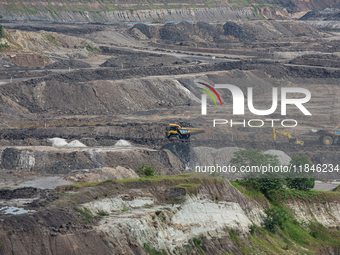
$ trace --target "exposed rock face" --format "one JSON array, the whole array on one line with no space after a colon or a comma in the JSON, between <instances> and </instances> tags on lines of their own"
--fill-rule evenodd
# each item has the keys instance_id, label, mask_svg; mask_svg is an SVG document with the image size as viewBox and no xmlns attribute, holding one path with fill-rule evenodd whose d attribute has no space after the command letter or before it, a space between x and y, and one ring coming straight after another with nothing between
<instances>
[{"instance_id":1,"label":"exposed rock face","mask_svg":"<svg viewBox=\"0 0 340 255\"><path fill-rule=\"evenodd\" d=\"M174 188L171 182L163 181L151 186L146 182L125 183L123 191L113 196L78 205L80 209L76 211L67 207L63 209L51 206L36 212L14 216L0 216L0 254L68 254L72 253L84 255L91 254L148 254L145 249L145 244L152 248L160 250L164 249L168 255L185 249L185 244L194 247L190 240L205 234L210 242L203 244L209 255L224 253L242 254L230 239L229 232L230 227L235 230L241 238L246 238L251 224L261 224L264 215L260 206L252 202L243 195L227 181L208 178L198 179L191 180L199 186L197 195L189 193L183 188ZM80 210L84 210L96 217L100 213L106 215L92 227L79 223L84 216ZM167 201L169 205L159 205ZM102 192L99 186L96 191ZM112 184L122 186L112 181ZM95 191L90 189L87 193ZM216 195L220 196L216 201Z\"/></svg>"},{"instance_id":2,"label":"exposed rock face","mask_svg":"<svg viewBox=\"0 0 340 255\"><path fill-rule=\"evenodd\" d=\"M61 209L54 205L41 208L46 204L34 207L38 211L14 216L0 215L0 254L10 255L15 254L77 254L81 255L94 254L126 254L147 255L147 249L163 250L168 254L193 254L186 251L188 246L197 253L193 238L203 239L201 247L207 255L213 255L226 253L241 254L240 247L231 236L231 231L238 236L238 242L252 245L249 239L249 227L253 224L261 225L265 216L262 206L243 195L226 180L212 178L202 175L193 175L186 179L180 176L156 181L152 180L129 182L106 182L101 185L89 187L79 192L66 193L68 197L76 196L79 202L72 201L76 208L70 208L68 203ZM291 200L286 204L293 209L299 222L311 220L320 222L327 227L339 226L340 219L338 202L304 202L296 200ZM31 198L42 192L35 189L18 190L2 192L0 197L7 200L21 198ZM321 254L337 254L332 247L323 247ZM91 219L92 227L86 222L86 218ZM63 205L62 200L56 200L57 204ZM102 193L109 190L109 193Z\"/></svg>"},{"instance_id":3,"label":"exposed rock face","mask_svg":"<svg viewBox=\"0 0 340 255\"><path fill-rule=\"evenodd\" d=\"M256 17L256 16L251 7L240 8L224 7L218 8L204 8L182 9L169 9L147 10L125 10L101 11L101 15L102 17L100 21L105 22L151 22L159 19L163 20L180 21L184 20L191 21L210 21L223 20L221 21L230 20L245 19L248 17ZM7 12L0 11L0 12L4 17L4 19L15 20L22 20L26 17L33 20L56 20L65 22L72 21L93 22L97 21L93 12L85 12L59 11L58 13L59 17L53 17L50 12L42 11L37 12L35 15L31 15L27 17L25 13L21 13L10 16Z\"/></svg>"},{"instance_id":4,"label":"exposed rock face","mask_svg":"<svg viewBox=\"0 0 340 255\"><path fill-rule=\"evenodd\" d=\"M27 67L43 67L48 64L50 63L49 59L44 56L43 54L31 53L27 54L23 53L18 53L20 54L13 54L9 55L5 54L6 57L11 61L15 63L20 66Z\"/></svg>"},{"instance_id":5,"label":"exposed rock face","mask_svg":"<svg viewBox=\"0 0 340 255\"><path fill-rule=\"evenodd\" d=\"M15 254L21 255L40 254L96 254L111 255L109 248L105 245L96 232L90 227L85 226L79 222L75 217L71 215L65 210L53 207L48 209L33 213L15 216L2 216L2 220L0 224L0 240L2 245L0 247L0 254L6 255Z\"/></svg>"},{"instance_id":6,"label":"exposed rock face","mask_svg":"<svg viewBox=\"0 0 340 255\"><path fill-rule=\"evenodd\" d=\"M340 205L338 201L330 202L309 202L309 203L297 200L291 201L287 204L293 211L297 220L302 221L300 222L316 221L327 227L336 227L340 225Z\"/></svg>"},{"instance_id":7,"label":"exposed rock face","mask_svg":"<svg viewBox=\"0 0 340 255\"><path fill-rule=\"evenodd\" d=\"M142 244L146 243L157 250L165 250L173 254L172 251L187 244L189 240L197 236L206 235L209 239L228 238L229 235L225 228L231 228L243 234L249 233L249 226L253 224L261 224L264 214L261 208L257 205L249 200L226 181L221 182L212 180L211 184L200 188L198 194L189 196L185 193L183 189L169 189L165 191L168 199L183 199L186 201L180 204L170 205L164 209L164 206L155 205L164 194L163 188L155 187L151 192L141 189L134 189L123 195L83 204L82 208L86 209L93 215L103 212L111 214L100 222L96 229L99 235L104 236L113 252L117 252L117 248L114 240L121 240L122 245L126 242L123 249L128 249L128 253L134 254L132 250L128 248L128 240L132 239L137 243ZM216 202L217 193L220 196ZM161 193L157 195L154 193Z\"/></svg>"},{"instance_id":8,"label":"exposed rock face","mask_svg":"<svg viewBox=\"0 0 340 255\"><path fill-rule=\"evenodd\" d=\"M112 22L147 21L151 22L157 20L179 21L183 20L202 21L231 20L253 18L257 18L257 15L267 18L288 17L287 11L290 13L303 12L311 10L318 10L333 6L339 1L335 0L325 0L321 1L317 0L300 1L288 0L269 0L265 1L266 5L258 5L263 3L263 1L257 0L252 0L247 4L243 1L234 1L230 3L225 1L212 0L208 2L204 1L154 1L149 3L144 1L117 1L113 2L91 1L73 1L71 5L67 2L56 0L48 4L45 0L34 1L34 5L29 0L23 0L20 5L15 5L10 1L2 1L0 4L0 13L5 19L16 20L22 20L26 19L38 21L59 21L68 22L72 21L93 22ZM237 4L241 7L232 7Z\"/></svg>"},{"instance_id":9,"label":"exposed rock face","mask_svg":"<svg viewBox=\"0 0 340 255\"><path fill-rule=\"evenodd\" d=\"M135 170L119 166L115 167L117 168L111 168L105 167L97 169L93 169L89 170L88 169L80 170L75 170L71 172L64 176L64 179L73 182L102 182L108 180L128 179L131 178L138 178L140 177L136 174Z\"/></svg>"},{"instance_id":10,"label":"exposed rock face","mask_svg":"<svg viewBox=\"0 0 340 255\"><path fill-rule=\"evenodd\" d=\"M152 150L144 148L124 147L119 147L115 148L111 147L95 148L59 148L39 146L34 149L21 147L15 148L2 148L1 153L0 168L6 170L43 173L64 174L68 173L73 170L86 169L90 169L106 167L116 167L121 166L132 169L137 169L142 163L148 163L155 166L161 173L166 174L170 170L184 171L184 164L168 150ZM106 168L104 175L109 175L105 178L117 176L112 179L121 179L125 174L119 174L119 170L109 173ZM127 178L135 178L136 174L127 174ZM101 178L93 176L94 179Z\"/></svg>"}]
</instances>

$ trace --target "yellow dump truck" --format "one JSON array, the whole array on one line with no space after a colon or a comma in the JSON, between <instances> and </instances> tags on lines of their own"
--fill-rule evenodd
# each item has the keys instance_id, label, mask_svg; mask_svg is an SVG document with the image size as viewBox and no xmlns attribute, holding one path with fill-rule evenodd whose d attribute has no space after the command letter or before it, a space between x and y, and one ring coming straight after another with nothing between
<instances>
[{"instance_id":1,"label":"yellow dump truck","mask_svg":"<svg viewBox=\"0 0 340 255\"><path fill-rule=\"evenodd\" d=\"M318 141L322 144L328 146L332 145L333 144L340 144L340 126L338 126L333 129L312 129L312 132L318 134L319 136Z\"/></svg>"},{"instance_id":2,"label":"yellow dump truck","mask_svg":"<svg viewBox=\"0 0 340 255\"><path fill-rule=\"evenodd\" d=\"M275 142L276 140L276 133L281 134L287 137L289 142L289 143L293 143L301 145L304 145L304 142L303 141L299 141L298 138L294 138L291 134L285 131L281 130L280 130L273 128L273 137Z\"/></svg>"},{"instance_id":3,"label":"yellow dump truck","mask_svg":"<svg viewBox=\"0 0 340 255\"><path fill-rule=\"evenodd\" d=\"M192 140L198 140L198 138L194 135L197 134L203 133L206 131L202 128L182 127L180 125L176 124L169 124L169 125L166 130L166 138L170 139L171 140L177 140L181 139Z\"/></svg>"}]
</instances>

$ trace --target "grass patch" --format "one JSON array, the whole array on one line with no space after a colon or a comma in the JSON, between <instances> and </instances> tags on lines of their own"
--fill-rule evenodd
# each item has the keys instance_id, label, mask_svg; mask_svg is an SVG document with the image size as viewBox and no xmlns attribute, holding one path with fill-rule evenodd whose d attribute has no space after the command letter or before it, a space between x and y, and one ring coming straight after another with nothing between
<instances>
[{"instance_id":1,"label":"grass patch","mask_svg":"<svg viewBox=\"0 0 340 255\"><path fill-rule=\"evenodd\" d=\"M94 49L88 42L84 41L80 44L83 45L87 50L88 51L93 52L94 50Z\"/></svg>"},{"instance_id":2,"label":"grass patch","mask_svg":"<svg viewBox=\"0 0 340 255\"><path fill-rule=\"evenodd\" d=\"M148 254L153 255L167 255L166 251L164 250L163 250L160 252L154 249L150 248L150 246L146 243L143 244L143 245L145 249L148 253Z\"/></svg>"},{"instance_id":3,"label":"grass patch","mask_svg":"<svg viewBox=\"0 0 340 255\"><path fill-rule=\"evenodd\" d=\"M122 210L120 211L124 212L128 212L130 210L129 207L123 206Z\"/></svg>"},{"instance_id":4,"label":"grass patch","mask_svg":"<svg viewBox=\"0 0 340 255\"><path fill-rule=\"evenodd\" d=\"M77 207L74 207L75 211L80 212L82 215L83 213L84 218L83 216L82 220L84 224L89 224L89 222L93 217L92 215L85 211Z\"/></svg>"},{"instance_id":5,"label":"grass patch","mask_svg":"<svg viewBox=\"0 0 340 255\"><path fill-rule=\"evenodd\" d=\"M5 31L2 25L0 23L0 38L3 38L5 35Z\"/></svg>"},{"instance_id":6,"label":"grass patch","mask_svg":"<svg viewBox=\"0 0 340 255\"><path fill-rule=\"evenodd\" d=\"M96 186L100 184L100 182L90 182L86 183L75 183L68 186L70 186L74 188L75 189L82 189L88 187L92 187Z\"/></svg>"},{"instance_id":7,"label":"grass patch","mask_svg":"<svg viewBox=\"0 0 340 255\"><path fill-rule=\"evenodd\" d=\"M191 177L190 174L179 174L181 175L164 176L160 175L162 176L157 175L155 176L138 178L126 179L117 180L118 183L130 182L145 181L151 181L160 182L164 180L176 180L187 179Z\"/></svg>"},{"instance_id":8,"label":"grass patch","mask_svg":"<svg viewBox=\"0 0 340 255\"><path fill-rule=\"evenodd\" d=\"M9 48L10 47L8 43L7 42L4 44L0 44L0 52L4 50Z\"/></svg>"},{"instance_id":9,"label":"grass patch","mask_svg":"<svg viewBox=\"0 0 340 255\"><path fill-rule=\"evenodd\" d=\"M252 187L251 183L247 181L230 181L231 184L236 188L243 194L248 198L252 200L255 200L263 206L264 206L267 204L267 200L265 197L265 195L258 190Z\"/></svg>"},{"instance_id":10,"label":"grass patch","mask_svg":"<svg viewBox=\"0 0 340 255\"><path fill-rule=\"evenodd\" d=\"M329 202L340 201L340 193L338 192L325 191L309 190L311 191L296 190L286 189L286 193L288 194L288 198L302 200L308 202Z\"/></svg>"},{"instance_id":11,"label":"grass patch","mask_svg":"<svg viewBox=\"0 0 340 255\"><path fill-rule=\"evenodd\" d=\"M57 45L61 45L60 44L55 37L49 34L42 33L41 35L47 40L52 43Z\"/></svg>"},{"instance_id":12,"label":"grass patch","mask_svg":"<svg viewBox=\"0 0 340 255\"><path fill-rule=\"evenodd\" d=\"M198 191L198 188L202 186L201 184L179 184L173 187L176 188L180 188L185 189L187 194L192 195L197 195Z\"/></svg>"}]
</instances>

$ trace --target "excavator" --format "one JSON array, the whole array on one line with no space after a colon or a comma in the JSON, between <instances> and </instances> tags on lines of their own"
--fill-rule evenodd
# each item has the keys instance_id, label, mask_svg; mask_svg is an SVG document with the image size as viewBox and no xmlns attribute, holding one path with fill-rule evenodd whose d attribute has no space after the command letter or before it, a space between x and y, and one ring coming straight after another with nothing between
<instances>
[{"instance_id":1,"label":"excavator","mask_svg":"<svg viewBox=\"0 0 340 255\"><path fill-rule=\"evenodd\" d=\"M338 126L333 129L312 129L312 132L318 134L319 136L319 137L318 141L322 144L328 146L329 146L333 144L340 144L340 126Z\"/></svg>"},{"instance_id":2,"label":"excavator","mask_svg":"<svg viewBox=\"0 0 340 255\"><path fill-rule=\"evenodd\" d=\"M170 139L171 140L177 140L181 139L192 140L198 140L197 136L193 135L203 133L206 131L202 128L199 128L183 127L177 124L172 124L170 123L166 131L166 138Z\"/></svg>"},{"instance_id":3,"label":"excavator","mask_svg":"<svg viewBox=\"0 0 340 255\"><path fill-rule=\"evenodd\" d=\"M277 133L280 134L287 136L289 143L293 143L298 144L303 146L304 144L304 142L303 141L299 141L298 138L294 138L291 134L287 132L282 130L278 130L274 128L273 129L273 137L275 142L276 140L276 135Z\"/></svg>"}]
</instances>

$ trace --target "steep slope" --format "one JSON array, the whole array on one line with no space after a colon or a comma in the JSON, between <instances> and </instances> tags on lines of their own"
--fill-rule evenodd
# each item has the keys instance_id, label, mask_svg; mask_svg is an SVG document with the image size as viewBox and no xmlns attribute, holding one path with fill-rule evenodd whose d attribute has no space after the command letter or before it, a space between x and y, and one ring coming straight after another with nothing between
<instances>
[{"instance_id":1,"label":"steep slope","mask_svg":"<svg viewBox=\"0 0 340 255\"><path fill-rule=\"evenodd\" d=\"M166 20L171 21L185 20L202 21L256 18L262 17L267 18L272 18L289 17L286 10L291 13L304 12L310 10L317 10L329 7L340 2L337 0L331 0L319 1L315 0L307 1L285 0L255 0L239 1L235 0L231 1L203 0L195 1L191 0L181 1L168 0L168 1L105 1L71 1L73 2L53 0L55 1L40 0L33 3L28 0L18 2L4 1L0 2L0 13L5 19L14 20L23 20L25 19L47 21L47 20L62 21L105 22L122 22L137 21L141 22L164 21Z\"/></svg>"},{"instance_id":2,"label":"steep slope","mask_svg":"<svg viewBox=\"0 0 340 255\"><path fill-rule=\"evenodd\" d=\"M7 215L0 212L0 253L5 255L14 254L75 254L79 255L96 254L134 254L138 255L155 254L200 254L205 255L228 254L252 254L256 253L275 254L339 254L339 232L334 226L340 222L336 204L330 210L310 200L307 207L297 198L294 205L287 203L288 207L298 208L296 219L291 214L286 226L277 233L271 233L262 227L266 216L262 208L270 203L263 195L253 190L247 190L226 180L214 178L206 175L186 174L167 177L162 176L116 181L106 181L102 183L82 183L59 187L54 191L48 191L55 194L54 202L44 208L37 201L26 208L35 211L19 215ZM17 190L11 191L0 192L0 199L4 199L8 202L28 196ZM339 203L339 192L318 192L323 202ZM302 221L302 214L317 216L309 222ZM323 213L335 224L329 224L321 218Z\"/></svg>"}]
</instances>

